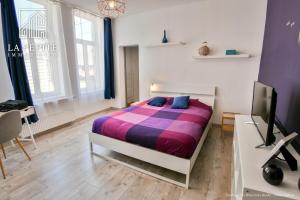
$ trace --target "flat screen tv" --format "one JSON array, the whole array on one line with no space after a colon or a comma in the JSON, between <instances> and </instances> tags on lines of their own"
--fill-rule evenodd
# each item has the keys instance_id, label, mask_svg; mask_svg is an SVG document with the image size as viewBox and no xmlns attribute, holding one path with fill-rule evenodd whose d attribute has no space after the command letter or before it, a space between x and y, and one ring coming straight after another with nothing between
<instances>
[{"instance_id":1,"label":"flat screen tv","mask_svg":"<svg viewBox=\"0 0 300 200\"><path fill-rule=\"evenodd\" d=\"M277 100L277 94L274 88L271 87L266 85L259 82L255 82L254 84L253 93L253 97L252 108L251 117L263 141L263 144L266 146L272 145L275 141L276 139L273 133L273 129L275 121L276 106Z\"/></svg>"}]
</instances>

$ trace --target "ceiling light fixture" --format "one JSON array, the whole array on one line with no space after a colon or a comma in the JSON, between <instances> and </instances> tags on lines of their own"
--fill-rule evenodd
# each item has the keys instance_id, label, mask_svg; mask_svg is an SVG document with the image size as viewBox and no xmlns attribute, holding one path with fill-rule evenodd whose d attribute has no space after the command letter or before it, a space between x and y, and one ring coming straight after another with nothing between
<instances>
[{"instance_id":1,"label":"ceiling light fixture","mask_svg":"<svg viewBox=\"0 0 300 200\"><path fill-rule=\"evenodd\" d=\"M102 16L106 17L115 18L119 17L120 15L124 14L125 10L125 8L126 0L98 0L98 8Z\"/></svg>"}]
</instances>

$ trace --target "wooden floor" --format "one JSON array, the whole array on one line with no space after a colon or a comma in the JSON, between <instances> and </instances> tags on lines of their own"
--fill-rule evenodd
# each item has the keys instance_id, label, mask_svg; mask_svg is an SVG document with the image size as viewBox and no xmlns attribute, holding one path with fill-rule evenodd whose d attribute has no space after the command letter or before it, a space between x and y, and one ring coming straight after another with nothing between
<instances>
[{"instance_id":1,"label":"wooden floor","mask_svg":"<svg viewBox=\"0 0 300 200\"><path fill-rule=\"evenodd\" d=\"M118 199L134 200L135 199L159 200L160 199L169 200L183 199L187 200L196 199L229 199L231 179L232 133L228 133L222 134L220 128L215 126L210 131L191 174L190 186L189 190L170 184L140 173L119 164L99 158L90 154L87 132L91 129L92 120L97 117L94 116L69 127L44 135L38 137L37 141L39 149L35 150L31 144L24 145L33 159L30 163L17 147L6 146L7 157L6 161L1 154L7 175L5 181L0 175L0 200L9 199L24 200L28 199L45 200L107 199L111 200Z\"/></svg>"}]
</instances>

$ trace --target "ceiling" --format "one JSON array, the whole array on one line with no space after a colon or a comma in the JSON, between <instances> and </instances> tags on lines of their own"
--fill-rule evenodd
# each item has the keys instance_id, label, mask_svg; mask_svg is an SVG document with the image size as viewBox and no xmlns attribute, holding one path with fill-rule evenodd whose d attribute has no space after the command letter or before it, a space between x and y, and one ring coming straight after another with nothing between
<instances>
[{"instance_id":1,"label":"ceiling","mask_svg":"<svg viewBox=\"0 0 300 200\"><path fill-rule=\"evenodd\" d=\"M126 9L126 14L133 14L155 9L177 5L183 4L200 1L204 1L202 0L127 0ZM96 5L97 0L62 0L63 2L68 3L93 12L98 12L97 7L97 3Z\"/></svg>"}]
</instances>

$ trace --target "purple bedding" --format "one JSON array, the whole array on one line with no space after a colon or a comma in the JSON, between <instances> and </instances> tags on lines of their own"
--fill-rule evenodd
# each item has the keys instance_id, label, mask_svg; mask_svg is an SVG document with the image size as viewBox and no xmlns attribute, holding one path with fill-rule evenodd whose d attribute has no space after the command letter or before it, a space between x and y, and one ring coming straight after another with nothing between
<instances>
[{"instance_id":1,"label":"purple bedding","mask_svg":"<svg viewBox=\"0 0 300 200\"><path fill-rule=\"evenodd\" d=\"M156 107L148 105L146 100L138 104L99 118L94 121L92 131L105 136L132 143L183 158L190 158L201 138L202 134L212 115L212 108L209 106L195 99L191 99L189 105L189 109L171 109L171 103L174 98L168 98L167 103L162 107Z\"/></svg>"}]
</instances>

